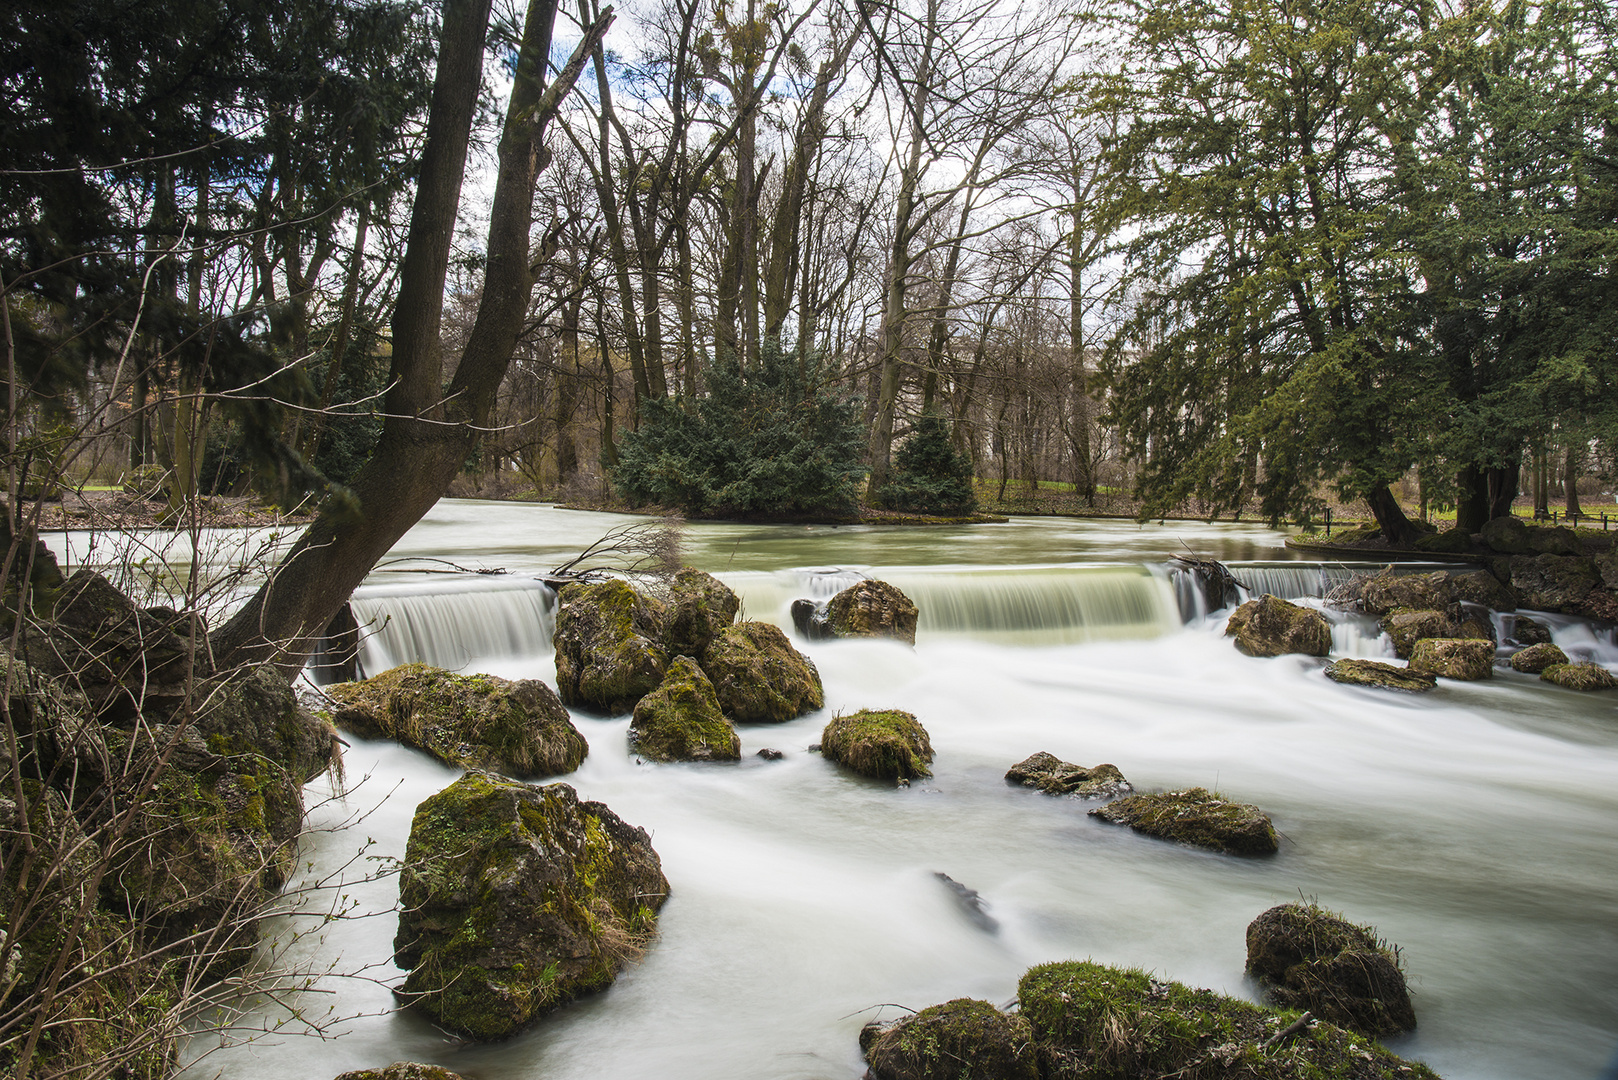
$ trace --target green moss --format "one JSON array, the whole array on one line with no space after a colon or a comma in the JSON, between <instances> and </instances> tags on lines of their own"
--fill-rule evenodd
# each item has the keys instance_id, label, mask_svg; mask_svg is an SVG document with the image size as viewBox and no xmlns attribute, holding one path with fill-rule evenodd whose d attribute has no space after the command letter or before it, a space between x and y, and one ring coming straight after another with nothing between
<instances>
[{"instance_id":1,"label":"green moss","mask_svg":"<svg viewBox=\"0 0 1618 1080\"><path fill-rule=\"evenodd\" d=\"M862 1044L873 1075L885 1080L1038 1080L1039 1076L1031 1026L1025 1018L1004 1014L986 1001L958 999L941 1005L932 1006L886 1027L870 1026L862 1034Z\"/></svg>"},{"instance_id":2,"label":"green moss","mask_svg":"<svg viewBox=\"0 0 1618 1080\"><path fill-rule=\"evenodd\" d=\"M739 760L741 740L723 714L713 686L697 663L689 657L682 656L675 659L659 687L636 704L629 734L630 746L636 752L655 761L684 761Z\"/></svg>"},{"instance_id":3,"label":"green moss","mask_svg":"<svg viewBox=\"0 0 1618 1080\"><path fill-rule=\"evenodd\" d=\"M630 710L641 697L659 685L670 658L661 643L666 616L662 602L639 594L623 580L613 579L601 582L569 584L560 593L555 634L557 682L561 700L568 705L616 715Z\"/></svg>"},{"instance_id":4,"label":"green moss","mask_svg":"<svg viewBox=\"0 0 1618 1080\"><path fill-rule=\"evenodd\" d=\"M1278 850L1278 837L1268 817L1255 806L1230 801L1219 793L1193 787L1183 791L1129 796L1090 811L1089 815L1116 824L1124 824L1141 833L1226 853L1247 855L1270 854Z\"/></svg>"},{"instance_id":5,"label":"green moss","mask_svg":"<svg viewBox=\"0 0 1618 1080\"><path fill-rule=\"evenodd\" d=\"M746 621L727 628L711 644L704 658L703 669L713 683L722 711L735 722L785 722L824 705L824 694L820 676L812 661L794 648L780 629L769 623Z\"/></svg>"},{"instance_id":6,"label":"green moss","mask_svg":"<svg viewBox=\"0 0 1618 1080\"><path fill-rule=\"evenodd\" d=\"M1243 1001L1152 977L1144 971L1109 967L1082 960L1037 966L1025 973L1019 985L1018 1004L1040 1046L1042 1074L1048 1080L1130 1080L1142 1076L1172 1076L1192 1080L1435 1080L1435 1075L1423 1065L1396 1057L1373 1041L1325 1022L1269 1046L1260 1045L1300 1015L1292 1012L1274 1012Z\"/></svg>"},{"instance_id":7,"label":"green moss","mask_svg":"<svg viewBox=\"0 0 1618 1080\"><path fill-rule=\"evenodd\" d=\"M1567 688L1582 691L1594 691L1618 688L1618 679L1600 665L1590 662L1552 664L1540 671L1540 679Z\"/></svg>"},{"instance_id":8,"label":"green moss","mask_svg":"<svg viewBox=\"0 0 1618 1080\"><path fill-rule=\"evenodd\" d=\"M927 733L912 714L898 710L863 710L850 716L834 718L823 730L821 742L822 755L859 774L879 779L909 779L929 776L933 753Z\"/></svg>"},{"instance_id":9,"label":"green moss","mask_svg":"<svg viewBox=\"0 0 1618 1080\"><path fill-rule=\"evenodd\" d=\"M1411 1030L1417 1025L1396 949L1383 942L1372 928L1352 924L1338 914L1311 903L1279 905L1264 912L1247 927L1247 970L1266 986L1271 1002L1286 1008L1309 1009L1316 1017L1372 1036L1389 1035Z\"/></svg>"}]
</instances>

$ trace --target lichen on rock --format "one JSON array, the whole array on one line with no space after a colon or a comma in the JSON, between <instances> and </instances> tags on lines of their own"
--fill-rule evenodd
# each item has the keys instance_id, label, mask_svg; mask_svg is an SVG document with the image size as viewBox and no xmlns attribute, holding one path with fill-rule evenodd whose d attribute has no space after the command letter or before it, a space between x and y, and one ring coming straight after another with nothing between
<instances>
[{"instance_id":1,"label":"lichen on rock","mask_svg":"<svg viewBox=\"0 0 1618 1080\"><path fill-rule=\"evenodd\" d=\"M793 647L783 632L771 623L745 621L726 628L709 647L702 666L713 685L723 712L735 722L784 722L824 706L824 693L819 673L812 661Z\"/></svg>"},{"instance_id":2,"label":"lichen on rock","mask_svg":"<svg viewBox=\"0 0 1618 1080\"><path fill-rule=\"evenodd\" d=\"M1109 798L1133 792L1133 788L1117 767L1109 763L1088 768L1064 761L1049 753L1041 751L1012 766L1004 776L1008 782L1035 788L1052 795L1069 795L1083 799Z\"/></svg>"},{"instance_id":3,"label":"lichen on rock","mask_svg":"<svg viewBox=\"0 0 1618 1080\"><path fill-rule=\"evenodd\" d=\"M1491 641L1475 639L1427 638L1416 642L1411 654L1408 669L1412 672L1463 681L1476 681L1492 677L1495 646Z\"/></svg>"},{"instance_id":4,"label":"lichen on rock","mask_svg":"<svg viewBox=\"0 0 1618 1080\"><path fill-rule=\"evenodd\" d=\"M1540 679L1565 688L1582 691L1597 691L1618 688L1618 678L1601 665L1591 662L1551 664L1539 672Z\"/></svg>"},{"instance_id":5,"label":"lichen on rock","mask_svg":"<svg viewBox=\"0 0 1618 1080\"><path fill-rule=\"evenodd\" d=\"M1230 616L1225 633L1235 638L1236 647L1247 656L1270 657L1298 653L1313 656L1327 656L1331 646L1331 631L1328 623L1318 611L1266 594L1257 600L1251 600L1239 606Z\"/></svg>"},{"instance_id":6,"label":"lichen on rock","mask_svg":"<svg viewBox=\"0 0 1618 1080\"><path fill-rule=\"evenodd\" d=\"M835 637L889 637L914 645L919 612L913 602L897 587L881 580L863 580L841 591L831 598L826 608L826 624Z\"/></svg>"},{"instance_id":7,"label":"lichen on rock","mask_svg":"<svg viewBox=\"0 0 1618 1080\"><path fill-rule=\"evenodd\" d=\"M1326 666L1324 673L1329 678L1339 683L1383 688L1408 692L1425 692L1436 688L1436 677L1385 663L1364 659L1344 658Z\"/></svg>"},{"instance_id":8,"label":"lichen on rock","mask_svg":"<svg viewBox=\"0 0 1618 1080\"><path fill-rule=\"evenodd\" d=\"M1278 837L1268 816L1256 806L1227 800L1223 795L1199 787L1173 792L1130 795L1089 811L1089 815L1111 823L1126 825L1140 833L1225 853L1245 855L1272 854L1278 850Z\"/></svg>"},{"instance_id":9,"label":"lichen on rock","mask_svg":"<svg viewBox=\"0 0 1618 1080\"><path fill-rule=\"evenodd\" d=\"M899 710L866 710L834 718L823 730L820 746L823 756L858 774L877 779L904 780L929 776L933 752L927 733L913 714Z\"/></svg>"},{"instance_id":10,"label":"lichen on rock","mask_svg":"<svg viewBox=\"0 0 1618 1080\"><path fill-rule=\"evenodd\" d=\"M740 759L740 739L722 712L712 684L695 660L687 656L678 656L670 665L662 683L636 704L629 732L630 748L645 757L657 761L733 761Z\"/></svg>"},{"instance_id":11,"label":"lichen on rock","mask_svg":"<svg viewBox=\"0 0 1618 1080\"><path fill-rule=\"evenodd\" d=\"M423 751L455 767L487 769L524 779L563 774L577 769L588 753L588 746L554 692L540 680L510 680L488 675L461 675L423 664L407 664L368 679L324 688L334 703L332 718L338 726L367 738L386 738Z\"/></svg>"},{"instance_id":12,"label":"lichen on rock","mask_svg":"<svg viewBox=\"0 0 1618 1080\"><path fill-rule=\"evenodd\" d=\"M1540 674L1547 668L1553 665L1569 663L1568 658L1562 649L1553 643L1546 642L1529 646L1512 655L1510 663L1513 670L1527 674Z\"/></svg>"},{"instance_id":13,"label":"lichen on rock","mask_svg":"<svg viewBox=\"0 0 1618 1080\"><path fill-rule=\"evenodd\" d=\"M1247 970L1266 988L1268 1000L1282 1008L1308 1010L1318 1018L1372 1036L1390 1035L1414 1029L1417 1022L1399 962L1398 950L1383 943L1371 928L1356 925L1314 904L1289 903L1266 910L1246 928Z\"/></svg>"},{"instance_id":14,"label":"lichen on rock","mask_svg":"<svg viewBox=\"0 0 1618 1080\"><path fill-rule=\"evenodd\" d=\"M674 575L669 586L661 644L669 656L685 655L701 660L714 638L733 623L740 607L739 598L729 587L710 574L685 566Z\"/></svg>"},{"instance_id":15,"label":"lichen on rock","mask_svg":"<svg viewBox=\"0 0 1618 1080\"><path fill-rule=\"evenodd\" d=\"M1390 637L1399 658L1408 659L1418 641L1429 638L1455 638L1485 640L1494 645L1494 634L1491 620L1470 614L1457 604L1446 610L1414 610L1398 608L1383 617L1379 625Z\"/></svg>"},{"instance_id":16,"label":"lichen on rock","mask_svg":"<svg viewBox=\"0 0 1618 1080\"><path fill-rule=\"evenodd\" d=\"M873 1080L1039 1080L1038 1060L1029 1022L1021 1016L1005 1014L986 1001L962 998L928 1008L888 1024L870 1023L861 1031L860 1040Z\"/></svg>"},{"instance_id":17,"label":"lichen on rock","mask_svg":"<svg viewBox=\"0 0 1618 1080\"><path fill-rule=\"evenodd\" d=\"M630 712L637 701L661 682L670 656L662 642L667 619L663 602L638 593L624 580L611 579L594 583L575 582L564 586L559 595L554 638L558 693L563 704L606 714L620 714Z\"/></svg>"},{"instance_id":18,"label":"lichen on rock","mask_svg":"<svg viewBox=\"0 0 1618 1080\"><path fill-rule=\"evenodd\" d=\"M416 808L400 880L401 909L394 960L410 972L400 992L403 998L442 1026L468 1038L487 1041L507 1038L543 1013L574 997L607 988L625 965L639 958L655 933L656 915L668 895L668 884L645 830L628 825L601 803L580 802L572 788L562 782L535 788L484 772L470 772Z\"/></svg>"}]
</instances>

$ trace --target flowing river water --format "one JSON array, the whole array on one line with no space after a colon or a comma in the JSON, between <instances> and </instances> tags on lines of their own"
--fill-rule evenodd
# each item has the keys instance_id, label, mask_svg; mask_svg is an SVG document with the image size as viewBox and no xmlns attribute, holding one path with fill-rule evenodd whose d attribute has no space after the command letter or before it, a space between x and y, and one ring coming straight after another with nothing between
<instances>
[{"instance_id":1,"label":"flowing river water","mask_svg":"<svg viewBox=\"0 0 1618 1080\"><path fill-rule=\"evenodd\" d=\"M786 607L798 596L826 596L861 573L898 583L923 611L916 648L885 641L801 642L825 680L826 709L788 724L743 726L740 765L642 764L626 752L627 719L574 714L592 752L568 783L650 832L672 887L655 946L607 992L561 1009L508 1043L464 1046L391 1002L394 877L345 886L351 918L277 920L278 963L334 973L294 1000L306 1019L338 1018L327 1041L279 1032L229 1046L198 1038L191 1077L318 1078L404 1059L439 1063L477 1080L842 1080L863 1071L855 1036L863 1022L967 995L1005 1004L1029 965L1086 956L1256 1000L1258 988L1243 975L1245 925L1269 906L1306 897L1372 926L1403 951L1420 1027L1387 1045L1454 1080L1591 1080L1618 1047L1618 693L1576 694L1503 669L1484 684L1447 683L1420 698L1335 685L1312 658L1247 659L1221 635L1225 613L1199 614L1163 566L1176 551L1226 560L1248 585L1296 597L1318 592L1343 571L1289 560L1282 534L1256 526L1015 519L1006 525L938 528L687 525L684 559L723 578L743 597L744 615L790 625ZM530 505L443 501L392 554L512 573L477 577L378 571L355 597L356 611L376 628L361 657L370 672L411 660L554 683L548 591L522 578L557 566L624 518ZM1085 765L1111 761L1142 791L1202 785L1268 810L1285 839L1275 858L1228 858L1146 838L1085 816L1088 805L1006 785L1006 768L1039 749ZM311 784L310 875L360 874L402 855L414 806L457 775L417 752L349 737L346 799ZM903 707L924 722L936 751L933 778L904 789L851 777L806 749L835 711ZM1612 636L1557 619L1555 637L1569 652L1618 667ZM1369 620L1344 618L1333 633L1337 652L1378 657L1387 648ZM993 926L969 917L938 872L982 894ZM238 1037L289 1017L268 1004L248 1014ZM786 752L779 762L754 757L763 746Z\"/></svg>"}]
</instances>

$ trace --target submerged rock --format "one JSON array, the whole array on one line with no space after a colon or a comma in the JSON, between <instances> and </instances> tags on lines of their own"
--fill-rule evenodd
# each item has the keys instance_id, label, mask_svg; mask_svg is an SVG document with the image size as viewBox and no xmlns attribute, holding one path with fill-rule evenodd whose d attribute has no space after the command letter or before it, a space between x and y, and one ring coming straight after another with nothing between
<instances>
[{"instance_id":1,"label":"submerged rock","mask_svg":"<svg viewBox=\"0 0 1618 1080\"><path fill-rule=\"evenodd\" d=\"M396 1062L382 1069L369 1069L349 1071L339 1075L335 1080L463 1080L460 1075L440 1066L409 1062Z\"/></svg>"},{"instance_id":2,"label":"submerged rock","mask_svg":"<svg viewBox=\"0 0 1618 1080\"><path fill-rule=\"evenodd\" d=\"M1383 944L1369 927L1358 926L1314 904L1284 904L1265 911L1246 928L1247 970L1266 988L1268 1000L1282 1008L1308 1010L1321 1019L1374 1037L1400 1033L1416 1028L1416 1018L1398 962L1398 951Z\"/></svg>"},{"instance_id":3,"label":"submerged rock","mask_svg":"<svg viewBox=\"0 0 1618 1080\"><path fill-rule=\"evenodd\" d=\"M1344 684L1377 687L1409 692L1424 692L1434 689L1437 685L1435 677L1392 665L1370 660L1344 658L1326 666L1324 673L1329 679Z\"/></svg>"},{"instance_id":4,"label":"submerged rock","mask_svg":"<svg viewBox=\"0 0 1618 1080\"><path fill-rule=\"evenodd\" d=\"M836 636L828 624L825 603L805 598L800 598L793 601L790 607L790 614L795 628L805 639L813 641L830 639Z\"/></svg>"},{"instance_id":5,"label":"submerged rock","mask_svg":"<svg viewBox=\"0 0 1618 1080\"><path fill-rule=\"evenodd\" d=\"M913 602L897 587L879 580L864 580L834 595L827 606L826 624L836 637L872 636L890 637L914 645L919 612Z\"/></svg>"},{"instance_id":6,"label":"submerged rock","mask_svg":"<svg viewBox=\"0 0 1618 1080\"><path fill-rule=\"evenodd\" d=\"M559 594L554 638L558 693L563 704L608 714L623 714L661 682L670 657L662 642L666 616L662 602L639 594L625 581L613 579L597 583L570 583Z\"/></svg>"},{"instance_id":7,"label":"submerged rock","mask_svg":"<svg viewBox=\"0 0 1618 1080\"><path fill-rule=\"evenodd\" d=\"M482 768L525 779L568 773L578 768L588 753L588 746L554 692L540 680L510 680L488 675L460 675L421 663L399 666L367 680L330 686L325 691L334 703L332 718L338 726L366 738L386 738L423 751L447 764L465 769Z\"/></svg>"},{"instance_id":8,"label":"submerged rock","mask_svg":"<svg viewBox=\"0 0 1618 1080\"><path fill-rule=\"evenodd\" d=\"M911 713L898 710L862 710L852 715L835 717L823 730L820 746L824 757L858 774L878 779L908 779L931 776L929 765L934 758L927 732Z\"/></svg>"},{"instance_id":9,"label":"submerged rock","mask_svg":"<svg viewBox=\"0 0 1618 1080\"><path fill-rule=\"evenodd\" d=\"M1272 854L1278 850L1278 837L1268 816L1256 806L1228 801L1220 795L1199 787L1175 792L1131 795L1089 811L1089 815L1111 823L1125 825L1141 833L1226 853L1247 855Z\"/></svg>"},{"instance_id":10,"label":"submerged rock","mask_svg":"<svg viewBox=\"0 0 1618 1080\"><path fill-rule=\"evenodd\" d=\"M992 934L998 930L998 923L987 911L987 905L977 890L968 887L942 872L935 872L934 875L949 891L963 913L979 928Z\"/></svg>"},{"instance_id":11,"label":"submerged rock","mask_svg":"<svg viewBox=\"0 0 1618 1080\"><path fill-rule=\"evenodd\" d=\"M859 1036L873 1080L1038 1080L1040 1074L1030 1023L1021 1016L1004 1014L986 1001L962 998L928 1008L888 1024L868 1023Z\"/></svg>"},{"instance_id":12,"label":"submerged rock","mask_svg":"<svg viewBox=\"0 0 1618 1080\"><path fill-rule=\"evenodd\" d=\"M746 621L725 629L709 647L703 667L713 685L723 712L735 722L783 722L824 706L824 695L820 676L812 661L794 648L779 627L764 622Z\"/></svg>"},{"instance_id":13,"label":"submerged rock","mask_svg":"<svg viewBox=\"0 0 1618 1080\"><path fill-rule=\"evenodd\" d=\"M1589 662L1552 664L1539 672L1542 680L1570 689L1582 691L1594 691L1618 688L1618 678L1601 665Z\"/></svg>"},{"instance_id":14,"label":"submerged rock","mask_svg":"<svg viewBox=\"0 0 1618 1080\"><path fill-rule=\"evenodd\" d=\"M1316 1023L1290 1037L1279 1037L1294 1017L1206 990L1155 978L1143 971L1110 967L1086 961L1069 961L1032 967L1019 982L1019 1014L1030 1022L1044 1077L1068 1080L1119 1080L1126 1077L1229 1077L1253 1080L1316 1077L1337 1080L1437 1080L1436 1075L1421 1063L1399 1058L1375 1042L1330 1023Z\"/></svg>"},{"instance_id":15,"label":"submerged rock","mask_svg":"<svg viewBox=\"0 0 1618 1080\"><path fill-rule=\"evenodd\" d=\"M1325 656L1330 652L1331 634L1329 624L1318 611L1293 604L1267 593L1259 599L1243 603L1230 616L1225 633L1236 638L1236 648L1248 656L1271 657L1296 653L1313 656Z\"/></svg>"},{"instance_id":16,"label":"submerged rock","mask_svg":"<svg viewBox=\"0 0 1618 1080\"><path fill-rule=\"evenodd\" d=\"M684 567L677 572L672 580L666 609L662 643L669 656L685 655L701 660L714 638L733 623L740 606L739 598L730 588L711 575L690 567Z\"/></svg>"},{"instance_id":17,"label":"submerged rock","mask_svg":"<svg viewBox=\"0 0 1618 1080\"><path fill-rule=\"evenodd\" d=\"M1513 621L1510 636L1518 645L1531 646L1551 643L1553 639L1550 629L1541 622L1522 616L1516 616Z\"/></svg>"},{"instance_id":18,"label":"submerged rock","mask_svg":"<svg viewBox=\"0 0 1618 1080\"><path fill-rule=\"evenodd\" d=\"M629 732L630 747L637 753L656 761L734 761L740 759L740 740L731 724L722 713L713 686L694 659L681 655L671 663L662 683L636 704Z\"/></svg>"},{"instance_id":19,"label":"submerged rock","mask_svg":"<svg viewBox=\"0 0 1618 1080\"><path fill-rule=\"evenodd\" d=\"M1539 674L1552 665L1569 663L1568 658L1561 648L1550 642L1529 646L1512 655L1510 663L1512 668L1519 672L1529 674Z\"/></svg>"},{"instance_id":20,"label":"submerged rock","mask_svg":"<svg viewBox=\"0 0 1618 1080\"><path fill-rule=\"evenodd\" d=\"M1427 638L1417 642L1412 651L1408 667L1411 672L1465 681L1474 681L1488 678L1492 676L1495 647L1491 641L1476 639Z\"/></svg>"},{"instance_id":21,"label":"submerged rock","mask_svg":"<svg viewBox=\"0 0 1618 1080\"><path fill-rule=\"evenodd\" d=\"M560 782L537 788L484 772L470 772L416 808L400 879L401 911L394 960L409 971L400 996L446 1029L475 1040L505 1039L543 1013L579 995L607 988L625 965L640 958L655 932L657 915L669 888L646 831L626 824L602 803L580 802L572 788Z\"/></svg>"},{"instance_id":22,"label":"submerged rock","mask_svg":"<svg viewBox=\"0 0 1618 1080\"><path fill-rule=\"evenodd\" d=\"M1132 792L1133 788L1113 764L1103 764L1088 768L1064 761L1049 753L1041 751L1011 767L1005 775L1006 781L1038 789L1052 795L1070 795L1086 799L1108 798Z\"/></svg>"}]
</instances>

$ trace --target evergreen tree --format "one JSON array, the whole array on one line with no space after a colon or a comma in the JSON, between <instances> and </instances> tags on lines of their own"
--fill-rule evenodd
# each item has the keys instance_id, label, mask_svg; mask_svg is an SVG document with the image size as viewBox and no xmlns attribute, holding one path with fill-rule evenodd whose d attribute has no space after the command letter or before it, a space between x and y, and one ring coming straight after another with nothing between
<instances>
[{"instance_id":1,"label":"evergreen tree","mask_svg":"<svg viewBox=\"0 0 1618 1080\"><path fill-rule=\"evenodd\" d=\"M757 367L744 365L734 354L721 356L706 369L708 395L694 402L684 399L644 399L641 429L624 436L611 475L620 493L633 504L660 504L697 516L737 518L843 516L855 511L863 445L855 404L841 399L829 388L823 363L816 357L788 356L774 340L764 344Z\"/></svg>"},{"instance_id":2,"label":"evergreen tree","mask_svg":"<svg viewBox=\"0 0 1618 1080\"><path fill-rule=\"evenodd\" d=\"M929 409L918 417L910 434L897 453L891 480L880 492L883 503L888 508L926 514L959 515L972 513L976 504L970 460L954 446L947 420L938 411Z\"/></svg>"}]
</instances>

